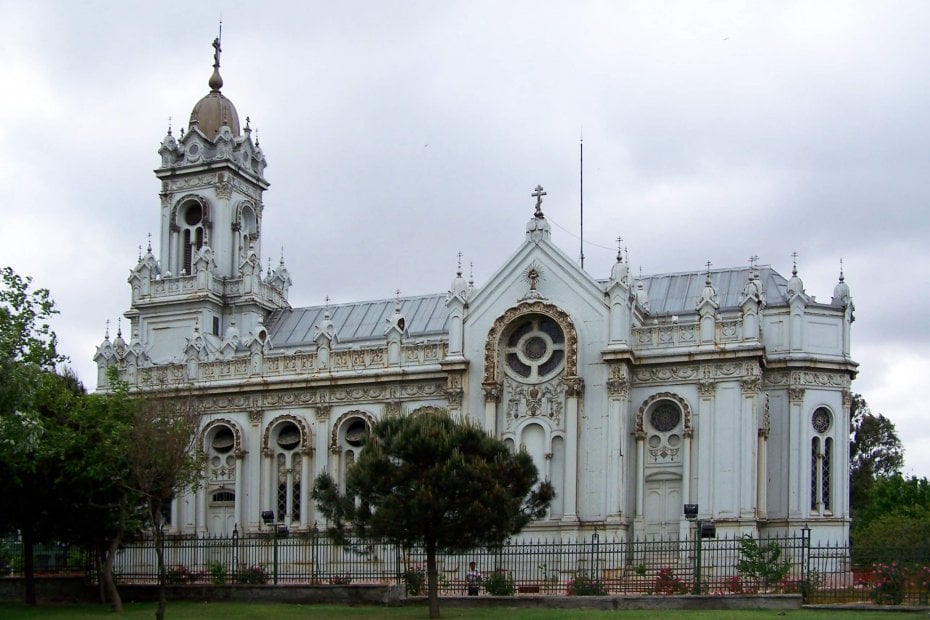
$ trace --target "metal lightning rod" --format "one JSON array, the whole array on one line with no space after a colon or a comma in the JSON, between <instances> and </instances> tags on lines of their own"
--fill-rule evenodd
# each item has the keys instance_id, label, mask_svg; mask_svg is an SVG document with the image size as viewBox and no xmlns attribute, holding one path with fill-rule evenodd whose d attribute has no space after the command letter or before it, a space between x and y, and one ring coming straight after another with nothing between
<instances>
[{"instance_id":1,"label":"metal lightning rod","mask_svg":"<svg viewBox=\"0 0 930 620\"><path fill-rule=\"evenodd\" d=\"M581 135L579 144L580 148L580 265L583 270L584 267L583 233L583 135Z\"/></svg>"}]
</instances>

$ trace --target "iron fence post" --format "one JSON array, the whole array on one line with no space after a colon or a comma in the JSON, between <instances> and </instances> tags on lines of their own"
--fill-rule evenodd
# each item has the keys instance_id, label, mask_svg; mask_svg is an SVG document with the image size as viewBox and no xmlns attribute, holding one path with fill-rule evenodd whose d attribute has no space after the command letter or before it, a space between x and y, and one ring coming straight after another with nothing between
<instances>
[{"instance_id":1,"label":"iron fence post","mask_svg":"<svg viewBox=\"0 0 930 620\"><path fill-rule=\"evenodd\" d=\"M693 594L698 596L701 592L701 579L702 557L702 522L697 520L697 526L695 536L695 558L694 577Z\"/></svg>"}]
</instances>

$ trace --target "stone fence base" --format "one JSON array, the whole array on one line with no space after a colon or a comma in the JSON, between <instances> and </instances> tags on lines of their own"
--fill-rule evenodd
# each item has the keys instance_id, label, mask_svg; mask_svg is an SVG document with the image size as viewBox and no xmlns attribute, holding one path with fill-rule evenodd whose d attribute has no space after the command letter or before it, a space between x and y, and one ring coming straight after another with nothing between
<instances>
[{"instance_id":1,"label":"stone fence base","mask_svg":"<svg viewBox=\"0 0 930 620\"><path fill-rule=\"evenodd\" d=\"M523 595L509 597L487 596L440 597L440 607L510 607L568 609L626 610L733 609L800 609L802 602L799 594L696 596L690 595L664 596L553 596ZM403 585L352 584L348 585L168 585L167 593L168 600L265 602L303 604L400 605L426 605L426 597L406 597ZM35 580L38 601L61 603L99 602L99 589L81 577L43 577ZM157 585L119 585L120 596L124 602L152 602L158 599ZM0 601L22 601L25 596L25 580L21 578L0 578Z\"/></svg>"}]
</instances>

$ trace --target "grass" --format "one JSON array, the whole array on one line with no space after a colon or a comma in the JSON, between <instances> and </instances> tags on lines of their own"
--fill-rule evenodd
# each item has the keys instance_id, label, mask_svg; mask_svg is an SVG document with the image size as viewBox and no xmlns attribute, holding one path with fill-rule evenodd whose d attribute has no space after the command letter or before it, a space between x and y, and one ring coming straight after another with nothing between
<instances>
[{"instance_id":1,"label":"grass","mask_svg":"<svg viewBox=\"0 0 930 620\"><path fill-rule=\"evenodd\" d=\"M593 620L605 618L629 620L645 620L673 617L677 620L843 620L851 617L855 620L899 620L919 614L926 618L926 612L909 613L898 611L813 610L809 609L781 611L774 610L628 611L596 611L552 609L482 608L444 608L440 603L441 617L448 619L474 620L489 618L505 618L509 620L557 620L570 619ZM220 620L241 620L338 619L342 620L399 619L428 619L427 606L394 607L315 605L215 602L203 603L185 602L169 602L166 608L166 618L173 619ZM52 619L82 620L103 618L142 619L152 620L157 606L153 603L128 603L122 616L114 616L106 605L42 605L31 607L16 603L0 602L0 618L13 620Z\"/></svg>"}]
</instances>

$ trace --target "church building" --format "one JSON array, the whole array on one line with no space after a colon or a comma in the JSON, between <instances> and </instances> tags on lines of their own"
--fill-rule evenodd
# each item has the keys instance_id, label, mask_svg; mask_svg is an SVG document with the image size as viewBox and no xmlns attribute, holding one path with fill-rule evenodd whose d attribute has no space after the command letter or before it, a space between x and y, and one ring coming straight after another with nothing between
<instances>
[{"instance_id":1,"label":"church building","mask_svg":"<svg viewBox=\"0 0 930 620\"><path fill-rule=\"evenodd\" d=\"M850 357L850 331L854 307L841 270L830 301L822 303L807 293L795 265L789 278L764 265L634 276L621 252L609 273L590 274L552 242L541 186L527 195L527 224L514 223L513 254L482 284L466 281L459 267L446 292L298 308L288 304L291 276L282 258L275 269L261 268L266 156L223 92L217 40L209 93L194 105L187 130L175 138L170 129L159 146L160 234L131 270L127 336L106 337L96 352L98 390L106 390L111 365L134 390L179 384L190 386L203 413L199 441L208 458L202 487L172 502L169 530L179 534L223 534L264 531L263 510L297 533L324 524L309 495L314 477L327 470L340 480L358 456L371 424L382 417L440 408L475 421L516 450L526 450L558 493L546 516L528 526L524 535L571 538L595 532L622 540L691 536L684 505L697 505L697 518L714 521L718 535L795 533L808 526L814 541L847 541L849 521L848 488L850 383L858 366Z\"/></svg>"}]
</instances>

